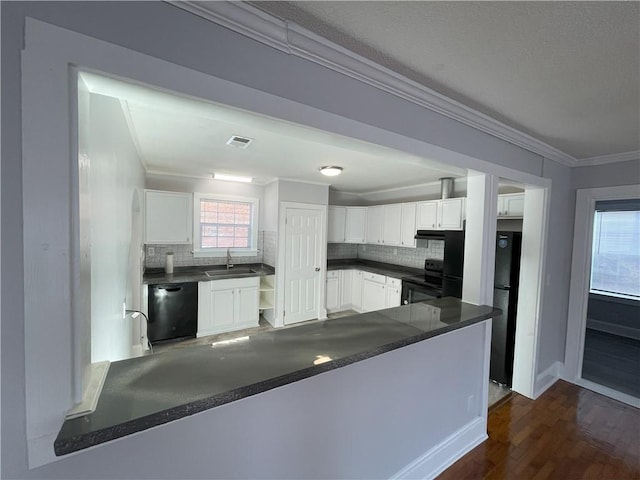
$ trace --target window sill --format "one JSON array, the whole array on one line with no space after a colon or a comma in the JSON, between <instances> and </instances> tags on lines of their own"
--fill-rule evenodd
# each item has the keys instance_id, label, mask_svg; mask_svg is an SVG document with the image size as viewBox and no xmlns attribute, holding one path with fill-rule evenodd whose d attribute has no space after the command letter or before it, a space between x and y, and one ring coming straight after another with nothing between
<instances>
[{"instance_id":1,"label":"window sill","mask_svg":"<svg viewBox=\"0 0 640 480\"><path fill-rule=\"evenodd\" d=\"M589 297L594 299L616 303L631 305L636 305L640 304L640 299L628 296L615 294L610 294L601 292L593 291L589 291Z\"/></svg>"},{"instance_id":2,"label":"window sill","mask_svg":"<svg viewBox=\"0 0 640 480\"><path fill-rule=\"evenodd\" d=\"M194 250L193 255L194 258L221 258L227 256L227 249L216 251ZM256 248L251 250L246 250L238 251L230 250L229 254L231 255L232 259L240 257L257 257L259 252Z\"/></svg>"}]
</instances>

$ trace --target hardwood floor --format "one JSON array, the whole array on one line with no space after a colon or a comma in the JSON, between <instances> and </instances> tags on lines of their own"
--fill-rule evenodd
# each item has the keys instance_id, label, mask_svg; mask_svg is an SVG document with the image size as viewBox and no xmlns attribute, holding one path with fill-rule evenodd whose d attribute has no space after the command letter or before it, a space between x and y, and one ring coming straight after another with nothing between
<instances>
[{"instance_id":1,"label":"hardwood floor","mask_svg":"<svg viewBox=\"0 0 640 480\"><path fill-rule=\"evenodd\" d=\"M640 479L640 410L563 381L559 381L535 401L515 394L505 403L490 412L488 423L489 439L461 459L439 476L439 480L488 479L564 480L587 479L609 480Z\"/></svg>"}]
</instances>

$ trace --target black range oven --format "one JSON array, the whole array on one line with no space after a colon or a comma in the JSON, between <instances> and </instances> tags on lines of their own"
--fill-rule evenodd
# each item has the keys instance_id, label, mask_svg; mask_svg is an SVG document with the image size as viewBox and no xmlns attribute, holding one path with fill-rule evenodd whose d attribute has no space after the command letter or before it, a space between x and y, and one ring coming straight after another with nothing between
<instances>
[{"instance_id":1,"label":"black range oven","mask_svg":"<svg viewBox=\"0 0 640 480\"><path fill-rule=\"evenodd\" d=\"M443 264L440 260L425 259L425 271L424 275L404 277L401 278L402 284L401 304L404 305L430 300L442 297L442 278Z\"/></svg>"}]
</instances>

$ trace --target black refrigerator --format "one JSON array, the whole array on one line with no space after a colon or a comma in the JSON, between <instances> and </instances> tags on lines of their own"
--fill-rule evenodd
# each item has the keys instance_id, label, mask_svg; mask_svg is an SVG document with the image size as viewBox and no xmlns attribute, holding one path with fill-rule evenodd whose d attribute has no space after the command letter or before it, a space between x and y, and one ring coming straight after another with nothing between
<instances>
[{"instance_id":1,"label":"black refrigerator","mask_svg":"<svg viewBox=\"0 0 640 480\"><path fill-rule=\"evenodd\" d=\"M462 288L464 261L464 251L465 231L444 231L444 249L443 268L442 293L443 297L448 296L458 298L462 298Z\"/></svg>"},{"instance_id":2,"label":"black refrigerator","mask_svg":"<svg viewBox=\"0 0 640 480\"><path fill-rule=\"evenodd\" d=\"M490 369L490 379L502 384L512 386L517 304L518 300L518 290L522 237L521 232L498 232L496 244L494 290L493 306L502 309L502 315L493 318Z\"/></svg>"}]
</instances>

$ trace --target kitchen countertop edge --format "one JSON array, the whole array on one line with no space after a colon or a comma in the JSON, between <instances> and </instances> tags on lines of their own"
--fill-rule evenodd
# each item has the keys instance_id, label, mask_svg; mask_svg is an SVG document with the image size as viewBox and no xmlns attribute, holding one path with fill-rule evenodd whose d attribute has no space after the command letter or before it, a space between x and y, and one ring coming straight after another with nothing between
<instances>
[{"instance_id":1,"label":"kitchen countertop edge","mask_svg":"<svg viewBox=\"0 0 640 480\"><path fill-rule=\"evenodd\" d=\"M62 456L136 433L229 403L345 366L422 341L478 323L495 316L495 308L483 314L433 330L425 332L345 357L269 379L191 402L95 431L63 439L57 437L54 443L54 451L57 456Z\"/></svg>"}]
</instances>

